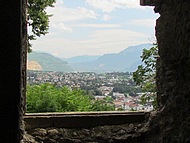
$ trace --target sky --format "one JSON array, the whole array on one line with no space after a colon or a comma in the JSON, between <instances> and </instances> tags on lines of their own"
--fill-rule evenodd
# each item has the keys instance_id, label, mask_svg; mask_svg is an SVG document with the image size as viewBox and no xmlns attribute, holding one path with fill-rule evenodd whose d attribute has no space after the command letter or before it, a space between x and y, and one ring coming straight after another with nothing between
<instances>
[{"instance_id":1,"label":"sky","mask_svg":"<svg viewBox=\"0 0 190 143\"><path fill-rule=\"evenodd\" d=\"M55 7L51 8L47 8L48 14L54 14L50 19L50 23L49 32L47 35L43 36L32 42L32 47L33 51L37 51L50 53L55 56L62 58L68 58L81 55L101 55L111 53L117 53L125 49L130 46L133 46L146 43L153 43L155 35L155 22L159 15L154 13L153 7L143 7L139 5L139 0L57 0Z\"/></svg>"}]
</instances>

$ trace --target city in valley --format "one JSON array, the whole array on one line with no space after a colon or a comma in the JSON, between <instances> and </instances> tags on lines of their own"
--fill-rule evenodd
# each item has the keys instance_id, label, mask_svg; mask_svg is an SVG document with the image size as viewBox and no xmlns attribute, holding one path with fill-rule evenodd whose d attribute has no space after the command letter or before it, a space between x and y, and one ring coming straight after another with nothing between
<instances>
[{"instance_id":1,"label":"city in valley","mask_svg":"<svg viewBox=\"0 0 190 143\"><path fill-rule=\"evenodd\" d=\"M72 89L74 88L78 88L84 90L90 95L94 96L96 100L102 100L107 97L111 98L115 106L115 110L132 111L149 111L153 110L153 103L152 99L145 103L142 103L142 96L146 93L142 93L141 89L135 84L132 78L132 73L128 72L117 72L105 73L83 72L77 72L69 73L61 72L57 72L49 71L51 72L35 71L28 71L27 76L27 84L33 85L36 84L50 83L58 87L61 87L66 86ZM151 92L150 95L148 96L151 96Z\"/></svg>"}]
</instances>

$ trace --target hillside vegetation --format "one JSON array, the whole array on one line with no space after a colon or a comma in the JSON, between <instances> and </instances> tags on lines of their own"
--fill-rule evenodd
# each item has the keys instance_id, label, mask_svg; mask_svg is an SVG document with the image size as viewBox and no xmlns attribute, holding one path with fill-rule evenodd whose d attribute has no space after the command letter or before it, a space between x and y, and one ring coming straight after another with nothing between
<instances>
[{"instance_id":1,"label":"hillside vegetation","mask_svg":"<svg viewBox=\"0 0 190 143\"><path fill-rule=\"evenodd\" d=\"M61 88L56 87L53 85L46 83L47 84L35 85L32 86L28 85L27 90L27 111L28 113L49 112L62 112L81 111L79 112L86 111L108 111L115 110L115 106L111 103L109 99L105 98L105 99L100 101L96 100L93 96L89 96L84 90L79 89L75 89L71 90L71 89L65 86Z\"/></svg>"},{"instance_id":2,"label":"hillside vegetation","mask_svg":"<svg viewBox=\"0 0 190 143\"><path fill-rule=\"evenodd\" d=\"M72 72L73 70L68 64L67 62L62 60L59 58L47 53L42 53L32 52L28 54L28 58L29 62L31 61L35 61L41 66L43 71L57 71L68 72Z\"/></svg>"}]
</instances>

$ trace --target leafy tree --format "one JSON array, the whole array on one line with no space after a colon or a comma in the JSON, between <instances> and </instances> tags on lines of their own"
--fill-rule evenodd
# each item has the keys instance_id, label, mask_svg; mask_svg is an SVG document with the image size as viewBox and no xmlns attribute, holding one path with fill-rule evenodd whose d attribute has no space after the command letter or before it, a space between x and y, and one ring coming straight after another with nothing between
<instances>
[{"instance_id":1,"label":"leafy tree","mask_svg":"<svg viewBox=\"0 0 190 143\"><path fill-rule=\"evenodd\" d=\"M32 28L31 29L32 34L30 35L28 35L28 40L36 40L36 38L42 36L40 35L44 35L48 33L49 25L49 17L53 15L48 15L46 11L45 11L47 7L53 7L53 4L57 1L55 0L28 0L27 7L28 5L28 11L27 15L28 19L28 26ZM30 53L31 49L31 45L29 41L29 46L28 50Z\"/></svg>"},{"instance_id":2,"label":"leafy tree","mask_svg":"<svg viewBox=\"0 0 190 143\"><path fill-rule=\"evenodd\" d=\"M107 97L103 98L103 100L94 100L93 104L92 105L92 111L114 111L115 109L115 105L113 103L113 98L109 96L105 96Z\"/></svg>"},{"instance_id":3,"label":"leafy tree","mask_svg":"<svg viewBox=\"0 0 190 143\"><path fill-rule=\"evenodd\" d=\"M64 86L66 87L59 88L53 85L46 83L45 84L37 85L27 86L27 112L60 112L81 111L104 111L115 110L115 109L111 101L111 99L107 98L106 99L102 101L98 101L93 98L87 94L84 90L78 89L73 89L73 90L68 87Z\"/></svg>"},{"instance_id":4,"label":"leafy tree","mask_svg":"<svg viewBox=\"0 0 190 143\"><path fill-rule=\"evenodd\" d=\"M27 90L27 111L30 112L53 112L80 111L89 111L91 108L91 101L89 97L90 96L85 95L85 92L81 90L77 89L73 90L69 89L68 87L58 88L50 84L46 83L46 84L37 85L33 85L33 86L28 85Z\"/></svg>"},{"instance_id":5,"label":"leafy tree","mask_svg":"<svg viewBox=\"0 0 190 143\"><path fill-rule=\"evenodd\" d=\"M126 93L131 93L135 91L138 92L142 91L141 90L139 87L126 85L124 84L118 84L120 85L115 85L113 89L113 92Z\"/></svg>"},{"instance_id":6,"label":"leafy tree","mask_svg":"<svg viewBox=\"0 0 190 143\"><path fill-rule=\"evenodd\" d=\"M57 94L59 94L56 92L58 92L52 85L48 84L41 84L43 85L39 85L29 86L28 84L27 91L27 111L30 112L52 112L58 110L58 104L56 104L56 99L52 97Z\"/></svg>"},{"instance_id":7,"label":"leafy tree","mask_svg":"<svg viewBox=\"0 0 190 143\"><path fill-rule=\"evenodd\" d=\"M137 85L138 85L143 89L141 90L145 93L142 97L141 100L143 104L145 104L150 101L153 100L153 105L155 109L157 107L156 98L156 85L155 81L156 75L156 62L158 55L158 48L157 44L153 44L153 45L154 46L149 49L143 49L143 52L141 57L142 59L143 64L138 66L137 70L133 73L133 78Z\"/></svg>"},{"instance_id":8,"label":"leafy tree","mask_svg":"<svg viewBox=\"0 0 190 143\"><path fill-rule=\"evenodd\" d=\"M115 106L111 103L109 103L104 100L94 100L93 104L92 105L92 111L114 111L115 110Z\"/></svg>"}]
</instances>

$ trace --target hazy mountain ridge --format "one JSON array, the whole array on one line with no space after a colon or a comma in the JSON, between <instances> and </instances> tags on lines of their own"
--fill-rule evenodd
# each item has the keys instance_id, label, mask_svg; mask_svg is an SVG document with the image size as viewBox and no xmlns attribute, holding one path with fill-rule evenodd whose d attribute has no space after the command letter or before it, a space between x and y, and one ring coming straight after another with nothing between
<instances>
[{"instance_id":1,"label":"hazy mountain ridge","mask_svg":"<svg viewBox=\"0 0 190 143\"><path fill-rule=\"evenodd\" d=\"M59 58L52 55L48 53L40 53L36 52L32 52L28 54L28 61L35 61L41 66L43 71L55 71L70 72L74 70L69 65L67 62L68 61L64 61Z\"/></svg>"},{"instance_id":2,"label":"hazy mountain ridge","mask_svg":"<svg viewBox=\"0 0 190 143\"><path fill-rule=\"evenodd\" d=\"M74 71L87 72L125 72L127 71L132 72L136 70L138 66L138 65L142 64L140 56L142 55L142 52L144 48L148 49L153 46L150 44L140 44L142 45L131 46L120 52L119 53L105 54L102 56L92 56L86 55L82 56L78 56L70 58L64 60L47 53L41 53L33 52L28 54L28 60L31 61L37 61L42 68L43 71L55 71L70 72Z\"/></svg>"},{"instance_id":3,"label":"hazy mountain ridge","mask_svg":"<svg viewBox=\"0 0 190 143\"><path fill-rule=\"evenodd\" d=\"M101 55L95 55L97 56L91 55L93 56L88 55L85 55L81 56L77 56L66 59L62 59L65 60L70 64L71 63L82 63L86 62L93 61L97 60L100 56Z\"/></svg>"},{"instance_id":4,"label":"hazy mountain ridge","mask_svg":"<svg viewBox=\"0 0 190 143\"><path fill-rule=\"evenodd\" d=\"M101 56L96 60L87 62L79 63L73 63L71 64L72 68L76 70L77 71L87 71L100 72L104 72L121 71L119 72L129 71L131 72L136 70L138 65L142 64L140 57L144 48L148 49L153 46L150 44L140 44L142 45L131 46L120 52L119 53L105 54L102 56Z\"/></svg>"}]
</instances>

